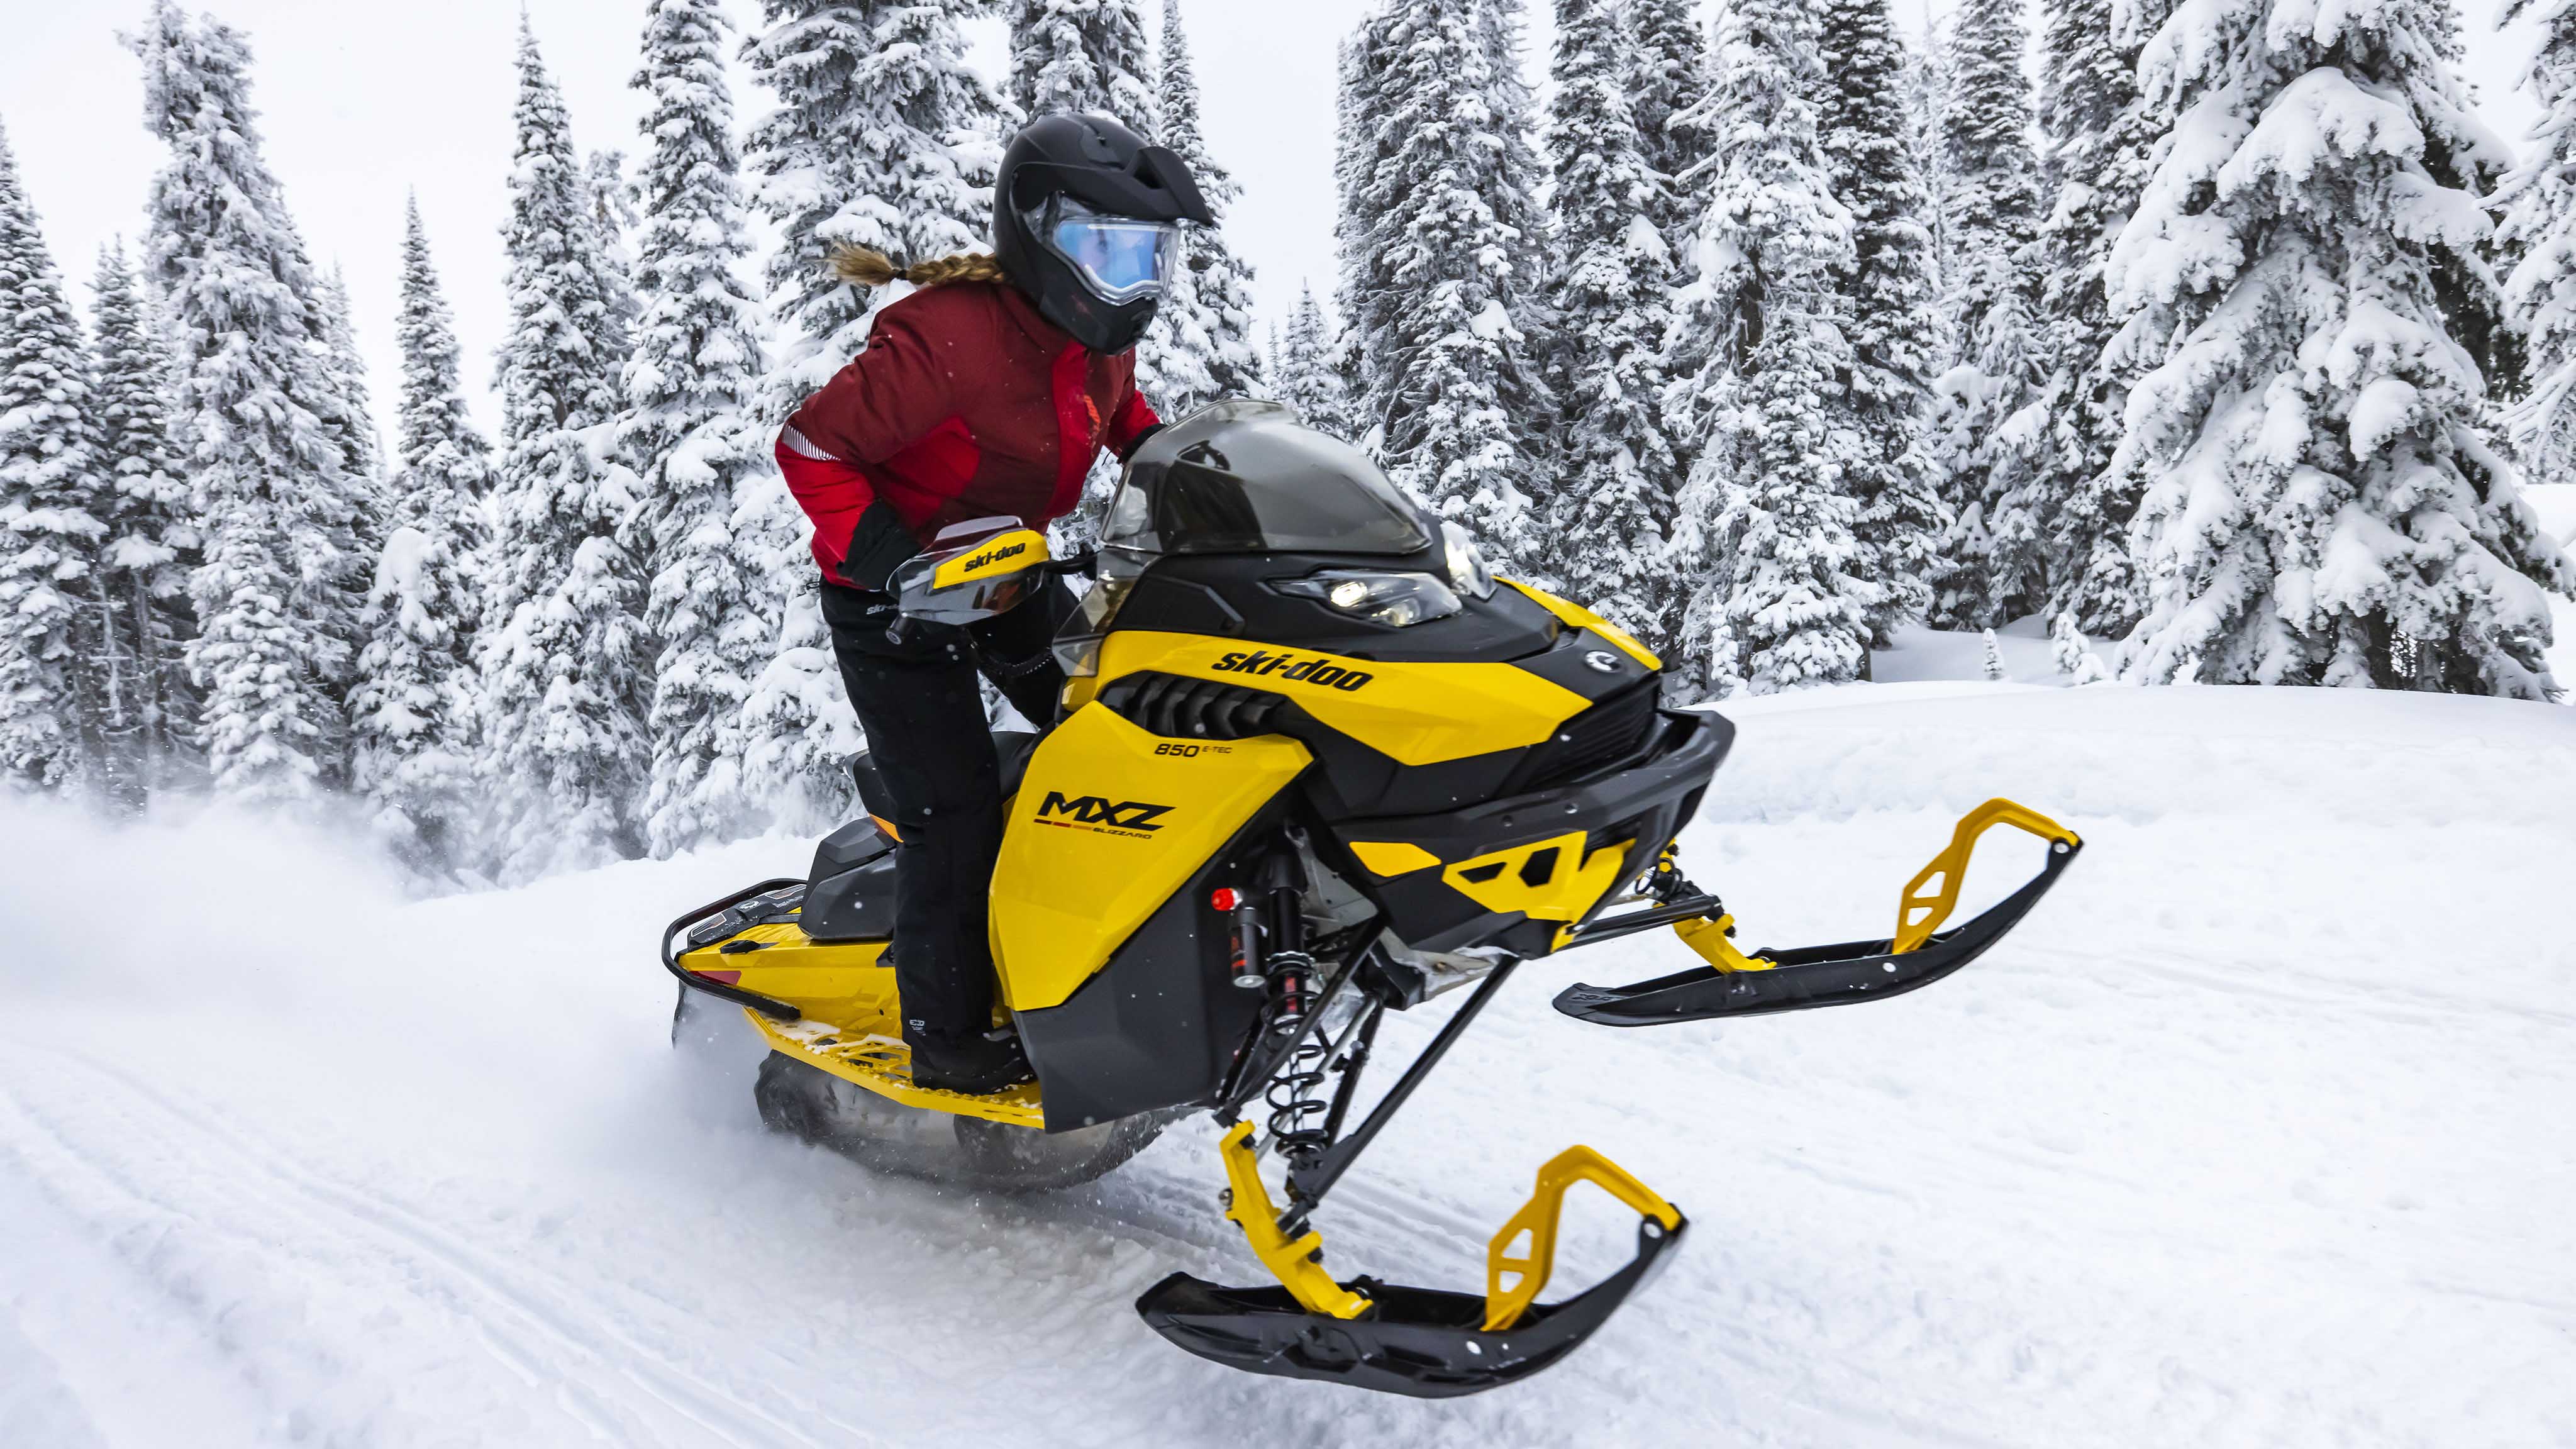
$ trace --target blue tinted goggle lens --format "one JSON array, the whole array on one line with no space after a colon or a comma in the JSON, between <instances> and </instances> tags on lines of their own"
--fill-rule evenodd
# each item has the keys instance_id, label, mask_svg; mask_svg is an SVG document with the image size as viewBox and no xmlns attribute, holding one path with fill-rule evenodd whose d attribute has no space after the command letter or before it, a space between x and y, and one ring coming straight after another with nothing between
<instances>
[{"instance_id":1,"label":"blue tinted goggle lens","mask_svg":"<svg viewBox=\"0 0 2576 1449\"><path fill-rule=\"evenodd\" d=\"M1177 231L1169 225L1133 220L1067 215L1057 218L1049 235L1054 249L1083 273L1093 289L1109 302L1124 302L1161 290L1167 276L1170 245Z\"/></svg>"}]
</instances>

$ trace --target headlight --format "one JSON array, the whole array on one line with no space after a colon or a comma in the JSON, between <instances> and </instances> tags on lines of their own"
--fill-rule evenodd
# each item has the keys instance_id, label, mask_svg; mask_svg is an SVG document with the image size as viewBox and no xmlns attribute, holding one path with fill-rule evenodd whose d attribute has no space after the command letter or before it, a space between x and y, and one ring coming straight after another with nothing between
<instances>
[{"instance_id":1,"label":"headlight","mask_svg":"<svg viewBox=\"0 0 2576 1449\"><path fill-rule=\"evenodd\" d=\"M1453 521L1444 521L1441 526L1446 566L1450 581L1457 589L1480 599L1492 597L1495 581L1474 540L1461 525Z\"/></svg>"},{"instance_id":2,"label":"headlight","mask_svg":"<svg viewBox=\"0 0 2576 1449\"><path fill-rule=\"evenodd\" d=\"M1440 579L1427 573L1327 570L1302 578L1273 581L1273 587L1284 593L1318 600L1343 613L1394 628L1457 614L1463 606L1456 592Z\"/></svg>"}]
</instances>

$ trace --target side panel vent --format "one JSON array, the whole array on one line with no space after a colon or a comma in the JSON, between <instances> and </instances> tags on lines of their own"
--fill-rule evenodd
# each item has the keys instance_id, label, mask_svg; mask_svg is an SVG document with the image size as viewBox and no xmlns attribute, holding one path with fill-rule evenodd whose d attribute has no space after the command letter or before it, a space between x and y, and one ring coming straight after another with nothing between
<instances>
[{"instance_id":1,"label":"side panel vent","mask_svg":"<svg viewBox=\"0 0 2576 1449\"><path fill-rule=\"evenodd\" d=\"M1125 675L1100 689L1098 702L1154 735L1178 739L1238 740L1276 732L1286 701L1280 696L1224 683L1151 672Z\"/></svg>"}]
</instances>

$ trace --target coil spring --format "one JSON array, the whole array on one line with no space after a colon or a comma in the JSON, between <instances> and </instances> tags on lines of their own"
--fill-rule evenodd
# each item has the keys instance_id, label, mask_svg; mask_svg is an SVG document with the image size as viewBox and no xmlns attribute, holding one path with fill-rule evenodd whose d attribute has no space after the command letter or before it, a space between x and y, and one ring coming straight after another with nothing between
<instances>
[{"instance_id":1,"label":"coil spring","mask_svg":"<svg viewBox=\"0 0 2576 1449\"><path fill-rule=\"evenodd\" d=\"M1268 1130L1282 1154L1295 1159L1321 1150L1330 1143L1321 1127L1308 1125L1309 1119L1326 1112L1330 1104L1314 1095L1325 1080L1324 1060L1329 1050L1320 1039L1303 1040L1290 1054L1265 1090L1264 1099L1271 1109ZM1291 1037L1302 1031L1314 1006L1313 957L1301 951L1280 951L1266 962L1271 991L1261 1013L1265 1032Z\"/></svg>"}]
</instances>

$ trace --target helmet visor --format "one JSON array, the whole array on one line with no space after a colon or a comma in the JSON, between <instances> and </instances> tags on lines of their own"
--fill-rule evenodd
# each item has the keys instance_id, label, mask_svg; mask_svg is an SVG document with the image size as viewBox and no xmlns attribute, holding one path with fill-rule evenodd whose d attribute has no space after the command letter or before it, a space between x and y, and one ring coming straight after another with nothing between
<instances>
[{"instance_id":1,"label":"helmet visor","mask_svg":"<svg viewBox=\"0 0 2576 1449\"><path fill-rule=\"evenodd\" d=\"M1164 292L1177 251L1178 229L1174 224L1094 213L1079 202L1060 195L1047 199L1034 228L1046 246L1074 268L1088 289L1110 304L1124 304Z\"/></svg>"}]
</instances>

